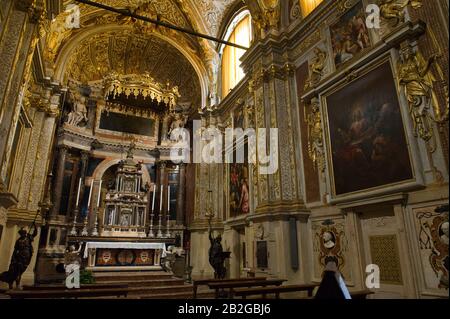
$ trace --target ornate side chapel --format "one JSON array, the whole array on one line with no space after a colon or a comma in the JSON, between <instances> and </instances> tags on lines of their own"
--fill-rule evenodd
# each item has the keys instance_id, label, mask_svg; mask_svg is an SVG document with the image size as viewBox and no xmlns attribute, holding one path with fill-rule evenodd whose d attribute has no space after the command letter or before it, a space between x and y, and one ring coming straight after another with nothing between
<instances>
[{"instance_id":1,"label":"ornate side chapel","mask_svg":"<svg viewBox=\"0 0 450 319\"><path fill-rule=\"evenodd\" d=\"M281 295L296 298L316 296L326 271L333 271L346 297L417 299L449 299L448 240L449 141L448 132L449 0L104 0L0 0L0 295L13 298L45 286L63 290L68 263L79 265L84 278L97 288L107 281L130 286L128 298L217 298L213 288L194 286L192 280L232 279L232 290L251 277L260 293L263 286L278 286ZM367 269L380 269L376 286L367 285Z\"/></svg>"}]
</instances>

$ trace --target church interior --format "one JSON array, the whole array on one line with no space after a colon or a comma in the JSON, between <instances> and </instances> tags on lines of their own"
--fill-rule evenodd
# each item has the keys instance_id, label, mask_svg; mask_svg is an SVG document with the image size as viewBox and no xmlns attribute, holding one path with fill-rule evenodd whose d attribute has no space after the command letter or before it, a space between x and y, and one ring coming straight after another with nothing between
<instances>
[{"instance_id":1,"label":"church interior","mask_svg":"<svg viewBox=\"0 0 450 319\"><path fill-rule=\"evenodd\" d=\"M341 291L349 299L449 299L449 198L448 71L449 29L449 0L5 0L0 0L0 299L125 297L130 299L255 298L307 299L319 295L328 271L338 275Z\"/></svg>"}]
</instances>

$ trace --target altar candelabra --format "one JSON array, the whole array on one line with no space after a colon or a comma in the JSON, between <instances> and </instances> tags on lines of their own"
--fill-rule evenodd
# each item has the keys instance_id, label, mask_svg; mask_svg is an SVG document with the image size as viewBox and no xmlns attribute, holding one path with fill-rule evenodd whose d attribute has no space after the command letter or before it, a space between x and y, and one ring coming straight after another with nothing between
<instances>
[{"instance_id":1,"label":"altar candelabra","mask_svg":"<svg viewBox=\"0 0 450 319\"><path fill-rule=\"evenodd\" d=\"M164 237L163 236L162 229L162 220L161 211L159 214L158 229L157 237L160 238Z\"/></svg>"},{"instance_id":2,"label":"altar candelabra","mask_svg":"<svg viewBox=\"0 0 450 319\"><path fill-rule=\"evenodd\" d=\"M98 207L94 209L95 219L94 227L91 235L95 237L99 236L98 227Z\"/></svg>"},{"instance_id":3,"label":"altar candelabra","mask_svg":"<svg viewBox=\"0 0 450 319\"><path fill-rule=\"evenodd\" d=\"M158 220L158 231L157 236L158 238L162 238L163 237L162 228L162 220L163 202L163 187L161 184L160 191L160 204Z\"/></svg>"},{"instance_id":4,"label":"altar candelabra","mask_svg":"<svg viewBox=\"0 0 450 319\"><path fill-rule=\"evenodd\" d=\"M167 223L166 236L165 234L166 238L170 238L171 237L170 228L170 215L168 211L167 216Z\"/></svg>"},{"instance_id":5,"label":"altar candelabra","mask_svg":"<svg viewBox=\"0 0 450 319\"><path fill-rule=\"evenodd\" d=\"M80 178L78 187L77 196L74 213L73 225L72 229L70 233L70 236L77 236L77 231L76 227L77 225L77 221L79 210L79 204L80 194L82 182L82 178Z\"/></svg>"},{"instance_id":6,"label":"altar candelabra","mask_svg":"<svg viewBox=\"0 0 450 319\"><path fill-rule=\"evenodd\" d=\"M171 237L170 228L170 184L168 187L167 198L168 196L167 203L167 209L166 228L166 232L165 236L166 238L170 238Z\"/></svg>"},{"instance_id":7,"label":"altar candelabra","mask_svg":"<svg viewBox=\"0 0 450 319\"><path fill-rule=\"evenodd\" d=\"M149 238L154 238L155 236L153 229L153 221L154 217L153 210L150 216L150 221L149 234Z\"/></svg>"},{"instance_id":8,"label":"altar candelabra","mask_svg":"<svg viewBox=\"0 0 450 319\"><path fill-rule=\"evenodd\" d=\"M98 194L97 200L97 204L96 208L94 208L95 219L94 228L91 235L95 237L99 236L98 227L98 213L100 205L101 194L102 180L100 180Z\"/></svg>"},{"instance_id":9,"label":"altar candelabra","mask_svg":"<svg viewBox=\"0 0 450 319\"><path fill-rule=\"evenodd\" d=\"M88 216L89 214L88 211L84 219L83 228L81 234L81 235L85 237L88 236Z\"/></svg>"},{"instance_id":10,"label":"altar candelabra","mask_svg":"<svg viewBox=\"0 0 450 319\"><path fill-rule=\"evenodd\" d=\"M74 211L74 215L73 224L72 228L70 232L70 236L77 236L77 228L76 230L77 223L77 219L79 211L78 207L76 207Z\"/></svg>"}]
</instances>

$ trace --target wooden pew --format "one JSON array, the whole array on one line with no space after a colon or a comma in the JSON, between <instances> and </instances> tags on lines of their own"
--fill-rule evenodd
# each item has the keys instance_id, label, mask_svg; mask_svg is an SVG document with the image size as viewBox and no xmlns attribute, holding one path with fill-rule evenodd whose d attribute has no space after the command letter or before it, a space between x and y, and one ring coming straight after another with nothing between
<instances>
[{"instance_id":1,"label":"wooden pew","mask_svg":"<svg viewBox=\"0 0 450 319\"><path fill-rule=\"evenodd\" d=\"M272 287L266 287L258 288L260 287L252 288L242 288L234 290L234 295L243 298L241 299L246 299L247 296L258 295L262 295L263 298L266 298L267 294L275 294L275 298L278 299L281 293L296 292L300 292L305 291L308 293L308 297L312 297L313 291L318 285L316 284L304 284L300 285L291 285Z\"/></svg>"},{"instance_id":2,"label":"wooden pew","mask_svg":"<svg viewBox=\"0 0 450 319\"><path fill-rule=\"evenodd\" d=\"M11 299L55 299L76 298L107 297L120 297L122 296L127 297L128 293L128 288L102 288L98 289L92 288L68 289L33 290L10 290L5 294L10 295Z\"/></svg>"},{"instance_id":3,"label":"wooden pew","mask_svg":"<svg viewBox=\"0 0 450 319\"><path fill-rule=\"evenodd\" d=\"M208 284L210 289L215 289L216 293L216 298L219 298L219 291L225 289L229 289L229 298L232 298L234 294L234 289L238 288L249 287L247 288L256 287L279 286L287 280L281 279L268 279L266 280L250 280L235 282L231 282L225 283L221 282L213 283Z\"/></svg>"},{"instance_id":4,"label":"wooden pew","mask_svg":"<svg viewBox=\"0 0 450 319\"><path fill-rule=\"evenodd\" d=\"M237 279L239 278L233 279L207 279L193 280L193 298L196 299L198 286L207 286L211 283L225 283L234 282L251 281L266 280L266 277L252 277L250 278L243 278Z\"/></svg>"}]
</instances>

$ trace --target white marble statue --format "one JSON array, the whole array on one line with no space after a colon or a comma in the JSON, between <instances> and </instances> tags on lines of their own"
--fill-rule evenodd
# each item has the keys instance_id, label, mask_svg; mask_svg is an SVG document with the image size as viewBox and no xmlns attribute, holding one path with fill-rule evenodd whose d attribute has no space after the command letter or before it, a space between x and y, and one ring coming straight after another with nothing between
<instances>
[{"instance_id":1,"label":"white marble statue","mask_svg":"<svg viewBox=\"0 0 450 319\"><path fill-rule=\"evenodd\" d=\"M86 97L78 93L72 94L71 92L71 99L73 102L73 108L71 112L69 113L68 118L66 123L73 126L80 126L80 125L83 121L87 121Z\"/></svg>"}]
</instances>

